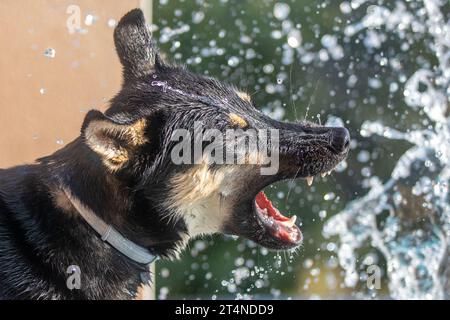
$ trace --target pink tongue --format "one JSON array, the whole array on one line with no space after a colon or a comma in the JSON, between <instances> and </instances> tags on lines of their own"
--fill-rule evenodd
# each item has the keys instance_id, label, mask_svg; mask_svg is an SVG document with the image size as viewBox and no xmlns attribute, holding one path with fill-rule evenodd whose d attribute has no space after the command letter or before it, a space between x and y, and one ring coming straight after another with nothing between
<instances>
[{"instance_id":1,"label":"pink tongue","mask_svg":"<svg viewBox=\"0 0 450 320\"><path fill-rule=\"evenodd\" d=\"M271 202L266 196L263 191L260 191L255 198L257 206L262 210L267 209L267 211L268 215L279 221L287 221L290 219L283 215L273 206Z\"/></svg>"}]
</instances>

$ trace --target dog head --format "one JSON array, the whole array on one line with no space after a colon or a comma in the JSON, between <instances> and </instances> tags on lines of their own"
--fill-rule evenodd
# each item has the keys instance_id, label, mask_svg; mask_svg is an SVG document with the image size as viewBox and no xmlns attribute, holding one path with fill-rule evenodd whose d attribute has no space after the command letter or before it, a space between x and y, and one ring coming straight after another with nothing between
<instances>
[{"instance_id":1,"label":"dog head","mask_svg":"<svg viewBox=\"0 0 450 320\"><path fill-rule=\"evenodd\" d=\"M104 114L98 111L89 111L81 131L85 142L109 173L129 182L129 187L133 192L139 211L138 223L150 233L159 224L165 224L186 235L183 240L197 235L219 232L246 237L270 249L286 249L298 246L302 241L302 235L293 218L284 217L272 204L261 190L273 183L284 179L305 178L310 182L315 175L327 173L346 157L349 147L349 134L345 128L318 126L307 122L291 123L277 121L260 112L253 104L249 95L213 78L191 73L185 67L168 63L162 59L146 25L141 10L133 10L122 18L114 33L115 44L123 69L124 80L122 89L112 101L110 107ZM255 147L248 147L253 139Z\"/></svg>"}]
</instances>

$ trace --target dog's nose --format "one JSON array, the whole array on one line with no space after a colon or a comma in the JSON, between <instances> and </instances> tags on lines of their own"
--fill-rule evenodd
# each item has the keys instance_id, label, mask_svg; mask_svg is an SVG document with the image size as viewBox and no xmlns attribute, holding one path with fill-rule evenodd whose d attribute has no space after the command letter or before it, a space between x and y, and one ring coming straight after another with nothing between
<instances>
[{"instance_id":1,"label":"dog's nose","mask_svg":"<svg viewBox=\"0 0 450 320\"><path fill-rule=\"evenodd\" d=\"M333 128L331 140L331 145L333 149L336 153L341 153L347 150L349 146L350 141L350 137L349 132L346 128L342 127L336 127L338 128Z\"/></svg>"}]
</instances>

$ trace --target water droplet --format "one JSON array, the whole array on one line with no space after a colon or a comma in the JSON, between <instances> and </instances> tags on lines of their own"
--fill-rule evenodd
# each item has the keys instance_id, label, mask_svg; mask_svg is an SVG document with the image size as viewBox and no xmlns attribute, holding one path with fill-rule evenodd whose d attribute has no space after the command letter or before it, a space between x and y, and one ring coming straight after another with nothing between
<instances>
[{"instance_id":1,"label":"water droplet","mask_svg":"<svg viewBox=\"0 0 450 320\"><path fill-rule=\"evenodd\" d=\"M335 198L335 194L332 192L330 192L326 194L325 193L324 197L323 197L325 201L329 201L334 199Z\"/></svg>"},{"instance_id":2,"label":"water droplet","mask_svg":"<svg viewBox=\"0 0 450 320\"><path fill-rule=\"evenodd\" d=\"M167 268L163 268L162 270L161 268L160 275L164 278L165 278L169 277L170 273L170 272Z\"/></svg>"},{"instance_id":3,"label":"water droplet","mask_svg":"<svg viewBox=\"0 0 450 320\"><path fill-rule=\"evenodd\" d=\"M285 3L281 3L281 2L275 4L273 10L274 17L279 20L283 20L287 18L290 13L291 10L289 5Z\"/></svg>"},{"instance_id":4,"label":"water droplet","mask_svg":"<svg viewBox=\"0 0 450 320\"><path fill-rule=\"evenodd\" d=\"M92 14L87 14L85 18L85 25L90 26L94 24L98 19L98 17Z\"/></svg>"},{"instance_id":5,"label":"water droplet","mask_svg":"<svg viewBox=\"0 0 450 320\"><path fill-rule=\"evenodd\" d=\"M289 32L287 40L288 45L293 48L298 48L301 44L302 40L302 36L300 31L296 29L294 29Z\"/></svg>"},{"instance_id":6,"label":"water droplet","mask_svg":"<svg viewBox=\"0 0 450 320\"><path fill-rule=\"evenodd\" d=\"M152 81L151 84L151 86L155 86L162 87L164 93L165 92L167 91L167 82L165 81Z\"/></svg>"},{"instance_id":7,"label":"water droplet","mask_svg":"<svg viewBox=\"0 0 450 320\"><path fill-rule=\"evenodd\" d=\"M350 2L344 1L340 4L340 9L342 13L347 14L351 13L352 9L349 3Z\"/></svg>"},{"instance_id":8,"label":"water droplet","mask_svg":"<svg viewBox=\"0 0 450 320\"><path fill-rule=\"evenodd\" d=\"M322 220L326 218L327 214L328 213L324 210L320 210L322 211L319 211L319 216L321 220L322 218Z\"/></svg>"},{"instance_id":9,"label":"water droplet","mask_svg":"<svg viewBox=\"0 0 450 320\"><path fill-rule=\"evenodd\" d=\"M117 25L117 21L115 19L111 18L109 18L107 23L108 27L113 28Z\"/></svg>"},{"instance_id":10,"label":"water droplet","mask_svg":"<svg viewBox=\"0 0 450 320\"><path fill-rule=\"evenodd\" d=\"M369 161L370 159L370 153L368 151L364 150L363 150L359 152L357 156L357 160L362 163L365 163Z\"/></svg>"},{"instance_id":11,"label":"water droplet","mask_svg":"<svg viewBox=\"0 0 450 320\"><path fill-rule=\"evenodd\" d=\"M274 67L273 64L267 64L263 66L263 72L267 74L269 74L273 72L274 71Z\"/></svg>"},{"instance_id":12,"label":"water droplet","mask_svg":"<svg viewBox=\"0 0 450 320\"><path fill-rule=\"evenodd\" d=\"M308 258L308 259L305 260L303 264L303 267L307 269L311 268L312 267L314 263L313 260Z\"/></svg>"},{"instance_id":13,"label":"water droplet","mask_svg":"<svg viewBox=\"0 0 450 320\"><path fill-rule=\"evenodd\" d=\"M228 65L231 67L235 67L239 65L239 61L240 62L238 57L234 56L233 56L228 59Z\"/></svg>"},{"instance_id":14,"label":"water droplet","mask_svg":"<svg viewBox=\"0 0 450 320\"><path fill-rule=\"evenodd\" d=\"M44 56L48 58L55 58L56 54L56 50L52 48L46 48L44 52Z\"/></svg>"},{"instance_id":15,"label":"water droplet","mask_svg":"<svg viewBox=\"0 0 450 320\"><path fill-rule=\"evenodd\" d=\"M198 24L203 21L205 17L205 13L203 11L199 11L197 12L193 12L192 15L192 21L194 24Z\"/></svg>"}]
</instances>

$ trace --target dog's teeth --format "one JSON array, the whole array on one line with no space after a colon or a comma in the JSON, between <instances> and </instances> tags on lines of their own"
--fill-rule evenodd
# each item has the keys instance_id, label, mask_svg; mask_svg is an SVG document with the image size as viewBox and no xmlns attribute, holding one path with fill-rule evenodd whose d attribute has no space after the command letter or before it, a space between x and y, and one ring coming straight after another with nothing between
<instances>
[{"instance_id":1,"label":"dog's teeth","mask_svg":"<svg viewBox=\"0 0 450 320\"><path fill-rule=\"evenodd\" d=\"M297 218L297 216L295 215L291 217L289 221L289 222L291 225L292 227L295 223Z\"/></svg>"},{"instance_id":2,"label":"dog's teeth","mask_svg":"<svg viewBox=\"0 0 450 320\"><path fill-rule=\"evenodd\" d=\"M328 174L326 171L325 173L321 173L321 177L323 178Z\"/></svg>"},{"instance_id":3,"label":"dog's teeth","mask_svg":"<svg viewBox=\"0 0 450 320\"><path fill-rule=\"evenodd\" d=\"M326 173L329 175L331 175L332 171L333 170L331 170Z\"/></svg>"},{"instance_id":4,"label":"dog's teeth","mask_svg":"<svg viewBox=\"0 0 450 320\"><path fill-rule=\"evenodd\" d=\"M298 216L293 215L295 216L293 216L287 221L282 222L285 226L289 227L293 227L295 224L297 217Z\"/></svg>"},{"instance_id":5,"label":"dog's teeth","mask_svg":"<svg viewBox=\"0 0 450 320\"><path fill-rule=\"evenodd\" d=\"M311 186L313 182L314 178L315 177L310 176L312 177L308 177L306 178L308 186Z\"/></svg>"}]
</instances>

